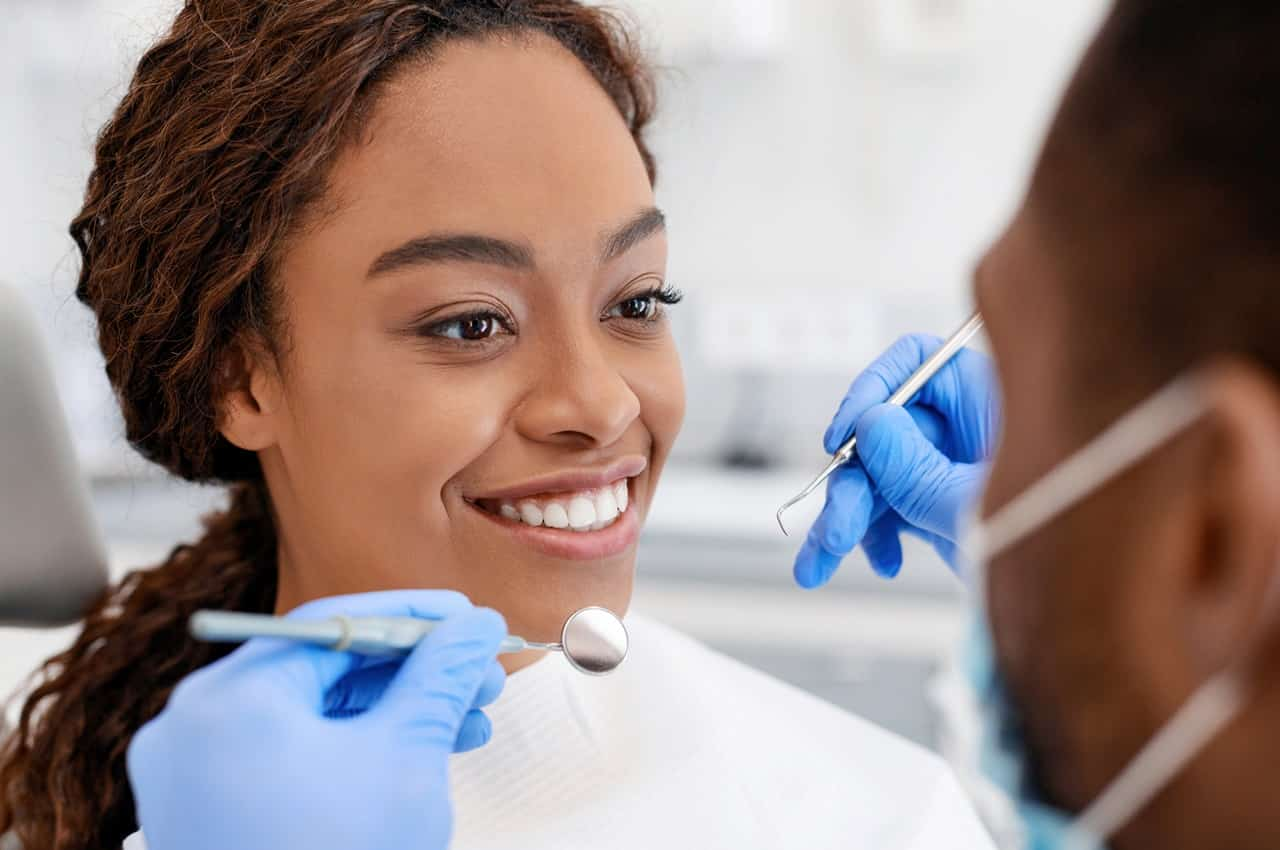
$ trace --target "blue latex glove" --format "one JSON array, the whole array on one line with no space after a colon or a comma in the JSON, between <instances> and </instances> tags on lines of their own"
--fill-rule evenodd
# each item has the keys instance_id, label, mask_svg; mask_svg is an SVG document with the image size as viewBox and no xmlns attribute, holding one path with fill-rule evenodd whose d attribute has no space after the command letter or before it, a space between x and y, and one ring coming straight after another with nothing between
<instances>
[{"instance_id":1,"label":"blue latex glove","mask_svg":"<svg viewBox=\"0 0 1280 850\"><path fill-rule=\"evenodd\" d=\"M861 544L875 572L886 577L896 576L902 565L901 533L905 531L928 540L954 570L958 525L985 482L985 462L997 437L999 414L998 390L989 358L975 351L963 350L929 381L906 410L884 403L943 341L934 336L912 335L901 338L854 380L824 437L824 447L832 455L856 431L858 460L838 469L828 481L826 503L797 557L793 573L801 587L818 587L830 579L845 556Z\"/></svg>"},{"instance_id":2,"label":"blue latex glove","mask_svg":"<svg viewBox=\"0 0 1280 850\"><path fill-rule=\"evenodd\" d=\"M494 611L474 608L461 594L443 591L393 591L317 600L293 611L289 617L322 618L336 614L410 616L444 620L395 671L378 701L357 717L335 719L324 715L331 686L365 663L350 654L266 639L252 640L230 655L182 680L163 711L136 734L128 750L128 770L148 850L277 850L296 847L311 850L445 850L453 827L446 766L451 753L487 742L490 724L479 709L496 699L506 678L495 657L507 625Z\"/></svg>"}]
</instances>

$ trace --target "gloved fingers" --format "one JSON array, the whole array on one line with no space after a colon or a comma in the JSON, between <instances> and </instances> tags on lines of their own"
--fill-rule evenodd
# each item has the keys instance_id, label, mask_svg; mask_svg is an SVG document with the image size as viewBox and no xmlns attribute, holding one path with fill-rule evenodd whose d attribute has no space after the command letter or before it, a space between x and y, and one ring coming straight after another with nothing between
<instances>
[{"instance_id":1,"label":"gloved fingers","mask_svg":"<svg viewBox=\"0 0 1280 850\"><path fill-rule=\"evenodd\" d=\"M926 384L917 396L916 402L936 409L947 422L957 450L956 459L968 462L980 461L990 456L999 433L1000 405L999 386L992 363L987 355L971 349L963 349Z\"/></svg>"},{"instance_id":2,"label":"gloved fingers","mask_svg":"<svg viewBox=\"0 0 1280 850\"><path fill-rule=\"evenodd\" d=\"M283 694L288 698L292 707L318 716L324 710L326 694L332 686L353 670L357 663L352 655L274 638L256 638L247 642L227 656L200 670L195 671L179 683L169 700L221 700L227 692L264 693Z\"/></svg>"},{"instance_id":3,"label":"gloved fingers","mask_svg":"<svg viewBox=\"0 0 1280 850\"><path fill-rule=\"evenodd\" d=\"M389 661L385 658L356 656L351 670L336 682L326 695L326 712L343 714L348 707L358 706L362 711L378 701L398 672L404 659ZM483 708L496 700L504 688L506 677L503 667L495 662L489 669L479 689L475 702L476 708Z\"/></svg>"},{"instance_id":4,"label":"gloved fingers","mask_svg":"<svg viewBox=\"0 0 1280 850\"><path fill-rule=\"evenodd\" d=\"M948 567L959 576L962 567L960 545L957 541L949 539L945 536L921 529L913 525L905 525L900 528L905 533L928 543ZM967 467L971 470L982 470L981 466L957 463L957 474L963 474ZM962 516L969 506L966 502L965 507L956 509L956 514ZM977 499L977 489L973 496ZM957 529L957 533L962 530Z\"/></svg>"},{"instance_id":5,"label":"gloved fingers","mask_svg":"<svg viewBox=\"0 0 1280 850\"><path fill-rule=\"evenodd\" d=\"M324 715L331 719L346 719L362 713L377 702L400 667L400 661L381 658L355 656L357 664L328 689L325 696Z\"/></svg>"},{"instance_id":6,"label":"gloved fingers","mask_svg":"<svg viewBox=\"0 0 1280 850\"><path fill-rule=\"evenodd\" d=\"M871 521L871 513L875 499L870 483L865 472L859 463L855 461L836 470L828 479L825 503L811 530L826 551L842 557L848 554L858 545Z\"/></svg>"},{"instance_id":7,"label":"gloved fingers","mask_svg":"<svg viewBox=\"0 0 1280 850\"><path fill-rule=\"evenodd\" d=\"M486 714L478 708L472 708L462 719L462 725L458 730L458 740L454 742L453 749L454 753L466 753L482 748L493 736L493 725Z\"/></svg>"},{"instance_id":8,"label":"gloved fingers","mask_svg":"<svg viewBox=\"0 0 1280 850\"><path fill-rule=\"evenodd\" d=\"M452 750L465 717L475 706L482 687L496 675L491 669L497 664L497 649L507 633L506 623L498 613L488 609L472 609L445 620L420 643L407 658L379 702L363 719L380 724L390 718L392 727L413 734L420 743Z\"/></svg>"},{"instance_id":9,"label":"gloved fingers","mask_svg":"<svg viewBox=\"0 0 1280 850\"><path fill-rule=\"evenodd\" d=\"M822 511L810 530L794 564L793 574L800 587L814 588L826 583L838 567L841 560L857 546L871 521L871 514L876 501L865 473L857 462L838 468L828 480L826 500Z\"/></svg>"},{"instance_id":10,"label":"gloved fingers","mask_svg":"<svg viewBox=\"0 0 1280 850\"><path fill-rule=\"evenodd\" d=\"M406 589L352 594L318 599L307 602L288 612L285 616L291 619L321 619L341 614L347 616L404 616L438 620L455 615L472 607L466 596L455 591L443 590Z\"/></svg>"},{"instance_id":11,"label":"gloved fingers","mask_svg":"<svg viewBox=\"0 0 1280 850\"><path fill-rule=\"evenodd\" d=\"M858 421L870 408L886 402L889 398L942 342L939 338L918 334L902 336L854 379L824 436L824 446L829 454L833 454L851 436Z\"/></svg>"},{"instance_id":12,"label":"gloved fingers","mask_svg":"<svg viewBox=\"0 0 1280 850\"><path fill-rule=\"evenodd\" d=\"M898 575L903 565L903 552L899 535L902 523L897 516L891 512L887 512L871 525L863 539L862 545L874 572L883 578L892 579Z\"/></svg>"},{"instance_id":13,"label":"gloved fingers","mask_svg":"<svg viewBox=\"0 0 1280 850\"><path fill-rule=\"evenodd\" d=\"M797 555L792 572L796 582L801 588L810 589L819 587L826 583L837 570L843 557L829 552L822 547L812 529Z\"/></svg>"},{"instance_id":14,"label":"gloved fingers","mask_svg":"<svg viewBox=\"0 0 1280 850\"><path fill-rule=\"evenodd\" d=\"M916 403L906 408L916 426L928 441L950 458L951 441L949 438L947 422L940 413L929 407Z\"/></svg>"},{"instance_id":15,"label":"gloved fingers","mask_svg":"<svg viewBox=\"0 0 1280 850\"><path fill-rule=\"evenodd\" d=\"M954 538L959 508L952 492L959 482L956 478L957 467L926 438L908 412L896 406L884 405L870 410L860 421L858 453L869 478L879 494L906 522L931 532Z\"/></svg>"},{"instance_id":16,"label":"gloved fingers","mask_svg":"<svg viewBox=\"0 0 1280 850\"><path fill-rule=\"evenodd\" d=\"M162 715L157 715L141 726L131 738L126 753L126 770L130 781L135 787L139 787L144 777L149 777L152 772L169 767L169 760L157 756L166 751L168 744L166 740L167 725L159 721Z\"/></svg>"},{"instance_id":17,"label":"gloved fingers","mask_svg":"<svg viewBox=\"0 0 1280 850\"><path fill-rule=\"evenodd\" d=\"M477 708L483 708L493 703L501 695L506 683L506 671L497 660L487 668L473 704Z\"/></svg>"},{"instance_id":18,"label":"gloved fingers","mask_svg":"<svg viewBox=\"0 0 1280 850\"><path fill-rule=\"evenodd\" d=\"M971 462L983 460L992 452L999 431L1000 403L998 382L989 357L973 349L963 349L924 385L911 406L926 405L938 411L957 451L956 459ZM833 454L854 432L860 418L871 408L886 401L926 359L941 346L942 340L931 335L913 334L902 337L855 379L824 437L824 447Z\"/></svg>"},{"instance_id":19,"label":"gloved fingers","mask_svg":"<svg viewBox=\"0 0 1280 850\"><path fill-rule=\"evenodd\" d=\"M951 569L956 575L962 577L959 547L956 543L941 537L935 537L931 542L939 556Z\"/></svg>"},{"instance_id":20,"label":"gloved fingers","mask_svg":"<svg viewBox=\"0 0 1280 850\"><path fill-rule=\"evenodd\" d=\"M324 711L327 693L341 678L362 665L363 661L347 653L273 639L259 638L250 641L226 657L191 677L193 686L199 687L202 680L216 683L215 687L257 687L256 683L266 680L273 689L285 688L302 704L319 714ZM303 604L285 616L297 619L322 619L339 614L350 616L412 616L437 620L472 607L466 596L452 591L429 590L399 590L323 598Z\"/></svg>"}]
</instances>

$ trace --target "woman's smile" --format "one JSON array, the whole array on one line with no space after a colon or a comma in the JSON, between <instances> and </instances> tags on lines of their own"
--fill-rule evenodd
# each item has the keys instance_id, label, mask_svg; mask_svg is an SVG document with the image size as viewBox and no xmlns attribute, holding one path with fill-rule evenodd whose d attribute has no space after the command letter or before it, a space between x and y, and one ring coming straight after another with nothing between
<instances>
[{"instance_id":1,"label":"woman's smile","mask_svg":"<svg viewBox=\"0 0 1280 850\"><path fill-rule=\"evenodd\" d=\"M490 490L482 495L465 497L465 501L497 530L508 534L519 543L552 557L574 560L597 560L621 554L632 547L638 538L640 524L635 500L631 496L631 489L649 464L642 455L630 455L597 468L571 470Z\"/></svg>"}]
</instances>

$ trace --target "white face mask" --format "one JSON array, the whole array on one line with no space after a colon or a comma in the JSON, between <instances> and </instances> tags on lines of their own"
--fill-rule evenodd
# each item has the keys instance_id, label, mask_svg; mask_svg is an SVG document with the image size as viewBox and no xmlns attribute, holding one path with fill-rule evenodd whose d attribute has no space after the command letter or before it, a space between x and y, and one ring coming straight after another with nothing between
<instances>
[{"instance_id":1,"label":"white face mask","mask_svg":"<svg viewBox=\"0 0 1280 850\"><path fill-rule=\"evenodd\" d=\"M971 562L966 577L976 598L977 617L964 653L956 666L936 682L932 693L942 715L942 748L1001 850L1098 849L1179 773L1191 759L1237 715L1250 697L1246 675L1247 655L1206 681L1076 820L1037 798L1030 782L1028 756L1021 734L1017 710L1007 695L998 670L985 606L987 565L992 559L1046 524L1205 416L1207 405L1193 378L1183 377L1138 406L997 511L985 522L974 522L961 545ZM1276 570L1259 621L1259 632L1275 619L1280 573Z\"/></svg>"}]
</instances>

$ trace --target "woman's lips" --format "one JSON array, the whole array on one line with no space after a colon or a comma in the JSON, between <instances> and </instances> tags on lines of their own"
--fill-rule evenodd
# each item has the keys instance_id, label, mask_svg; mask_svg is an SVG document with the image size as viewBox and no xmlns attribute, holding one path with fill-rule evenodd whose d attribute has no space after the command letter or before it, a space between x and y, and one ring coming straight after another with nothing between
<instances>
[{"instance_id":1,"label":"woman's lips","mask_svg":"<svg viewBox=\"0 0 1280 850\"><path fill-rule=\"evenodd\" d=\"M466 493L468 500L474 502L497 502L505 500L514 501L542 494L559 493L597 489L615 483L620 480L639 476L647 467L647 457L638 454L622 457L600 468L569 470L553 474L545 475L479 493Z\"/></svg>"},{"instance_id":2,"label":"woman's lips","mask_svg":"<svg viewBox=\"0 0 1280 850\"><path fill-rule=\"evenodd\" d=\"M491 522L499 529L511 535L518 542L551 557L584 561L605 559L622 553L634 546L639 537L640 527L637 510L631 505L606 527L596 530L578 531L531 525L490 512L473 502L468 502L476 513Z\"/></svg>"},{"instance_id":3,"label":"woman's lips","mask_svg":"<svg viewBox=\"0 0 1280 850\"><path fill-rule=\"evenodd\" d=\"M631 482L647 468L647 458L642 455L630 455L594 469L580 469L542 476L464 499L472 508L525 545L554 557L576 560L596 560L620 554L634 545L639 535L640 525L631 492Z\"/></svg>"}]
</instances>

